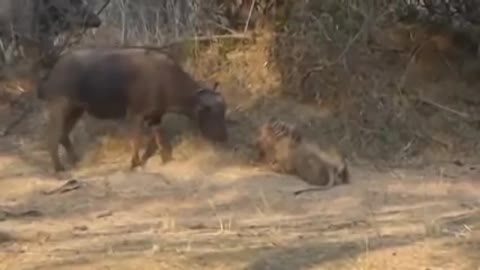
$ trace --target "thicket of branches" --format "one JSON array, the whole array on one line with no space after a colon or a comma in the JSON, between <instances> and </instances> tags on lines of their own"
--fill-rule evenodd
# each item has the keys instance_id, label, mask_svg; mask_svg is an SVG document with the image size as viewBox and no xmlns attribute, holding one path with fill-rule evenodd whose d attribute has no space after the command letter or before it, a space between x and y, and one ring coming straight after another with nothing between
<instances>
[{"instance_id":1,"label":"thicket of branches","mask_svg":"<svg viewBox=\"0 0 480 270\"><path fill-rule=\"evenodd\" d=\"M480 1L476 0L403 0L398 6L402 9L402 16L406 18L410 18L434 21L450 24L457 26L468 26L480 23Z\"/></svg>"},{"instance_id":2,"label":"thicket of branches","mask_svg":"<svg viewBox=\"0 0 480 270\"><path fill-rule=\"evenodd\" d=\"M400 20L425 20L445 23L456 26L469 26L480 23L480 1L476 0L370 0L366 1L356 0L297 1L285 0L175 0L157 1L153 0L120 0L112 2L103 16L107 24L114 25L123 29L122 40L134 40L141 36L149 42L158 42L167 38L198 34L206 34L214 32L228 32L245 30L245 26L252 27L265 20L284 20L293 16L300 20L308 20L310 15L334 16L341 13L345 15L344 20L350 20L351 16L357 14L360 20L374 19L380 15L393 12L396 18ZM302 18L291 12L294 5L298 7L303 6ZM281 14L282 9L288 9Z\"/></svg>"},{"instance_id":3,"label":"thicket of branches","mask_svg":"<svg viewBox=\"0 0 480 270\"><path fill-rule=\"evenodd\" d=\"M335 28L335 32L342 33L347 37L362 29L365 37L368 37L371 27L379 21L385 19L391 24L392 19L403 21L421 21L438 22L452 26L469 27L473 26L480 22L480 0L474 0L325 0L321 1L265 0L168 0L161 1L151 0L117 0L111 1L107 9L102 13L103 25L111 26L118 31L116 38L122 44L160 44L185 37L240 32L267 24L274 25L275 32L286 32L295 27L294 24L316 26L303 31L315 31L322 27L328 27ZM104 4L104 0L88 0L97 9Z\"/></svg>"}]
</instances>

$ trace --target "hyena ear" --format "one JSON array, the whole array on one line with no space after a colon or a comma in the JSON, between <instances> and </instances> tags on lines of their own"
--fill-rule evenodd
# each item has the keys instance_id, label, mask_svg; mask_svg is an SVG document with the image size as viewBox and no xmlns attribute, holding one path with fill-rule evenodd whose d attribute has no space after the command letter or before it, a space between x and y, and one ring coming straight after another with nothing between
<instances>
[{"instance_id":1,"label":"hyena ear","mask_svg":"<svg viewBox=\"0 0 480 270\"><path fill-rule=\"evenodd\" d=\"M273 116L271 116L267 119L267 123L272 124L278 120L277 117Z\"/></svg>"}]
</instances>

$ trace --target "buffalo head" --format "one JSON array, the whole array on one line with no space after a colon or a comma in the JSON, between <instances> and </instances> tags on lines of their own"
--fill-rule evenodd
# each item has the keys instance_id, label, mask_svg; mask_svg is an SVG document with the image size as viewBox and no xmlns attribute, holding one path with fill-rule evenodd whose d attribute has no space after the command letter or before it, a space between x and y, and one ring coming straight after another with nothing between
<instances>
[{"instance_id":1,"label":"buffalo head","mask_svg":"<svg viewBox=\"0 0 480 270\"><path fill-rule=\"evenodd\" d=\"M38 13L39 24L40 24L42 30L59 35L60 32L74 30L84 28L93 28L101 26L101 20L89 5L83 0L39 0Z\"/></svg>"},{"instance_id":2,"label":"buffalo head","mask_svg":"<svg viewBox=\"0 0 480 270\"><path fill-rule=\"evenodd\" d=\"M216 91L217 84L212 88L214 89L203 88L196 91L195 94L194 118L196 121L203 136L210 140L220 142L225 142L228 138L225 115L226 107L225 101L221 94Z\"/></svg>"}]
</instances>

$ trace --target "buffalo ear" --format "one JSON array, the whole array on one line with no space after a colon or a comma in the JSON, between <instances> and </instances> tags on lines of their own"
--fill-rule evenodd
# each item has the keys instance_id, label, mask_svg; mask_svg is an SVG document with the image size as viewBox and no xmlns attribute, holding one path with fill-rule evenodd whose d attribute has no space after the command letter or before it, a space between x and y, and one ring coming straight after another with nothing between
<instances>
[{"instance_id":1,"label":"buffalo ear","mask_svg":"<svg viewBox=\"0 0 480 270\"><path fill-rule=\"evenodd\" d=\"M221 93L214 90L210 89L201 88L196 91L195 96L196 103L195 108L196 106L195 111L201 112L200 111L206 108L211 109L216 106L220 104L225 104L225 100L221 94Z\"/></svg>"},{"instance_id":2,"label":"buffalo ear","mask_svg":"<svg viewBox=\"0 0 480 270\"><path fill-rule=\"evenodd\" d=\"M214 103L219 101L223 101L223 97L221 97L219 93L214 90L209 89L205 88L201 88L196 91L195 96L197 103L202 104L205 106L209 106Z\"/></svg>"}]
</instances>

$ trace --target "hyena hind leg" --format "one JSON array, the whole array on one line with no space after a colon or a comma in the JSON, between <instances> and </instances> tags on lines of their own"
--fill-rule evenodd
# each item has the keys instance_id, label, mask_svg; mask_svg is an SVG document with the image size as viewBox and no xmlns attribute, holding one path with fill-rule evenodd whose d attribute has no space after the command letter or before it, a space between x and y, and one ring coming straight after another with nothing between
<instances>
[{"instance_id":1,"label":"hyena hind leg","mask_svg":"<svg viewBox=\"0 0 480 270\"><path fill-rule=\"evenodd\" d=\"M299 195L303 193L315 191L323 191L331 189L333 186L338 185L341 183L345 183L343 177L344 170L343 170L339 172L338 173L337 168L333 168L331 167L329 168L325 168L327 171L327 175L328 179L327 183L323 186L319 187L315 187L303 189L296 191L293 193L295 196Z\"/></svg>"}]
</instances>

